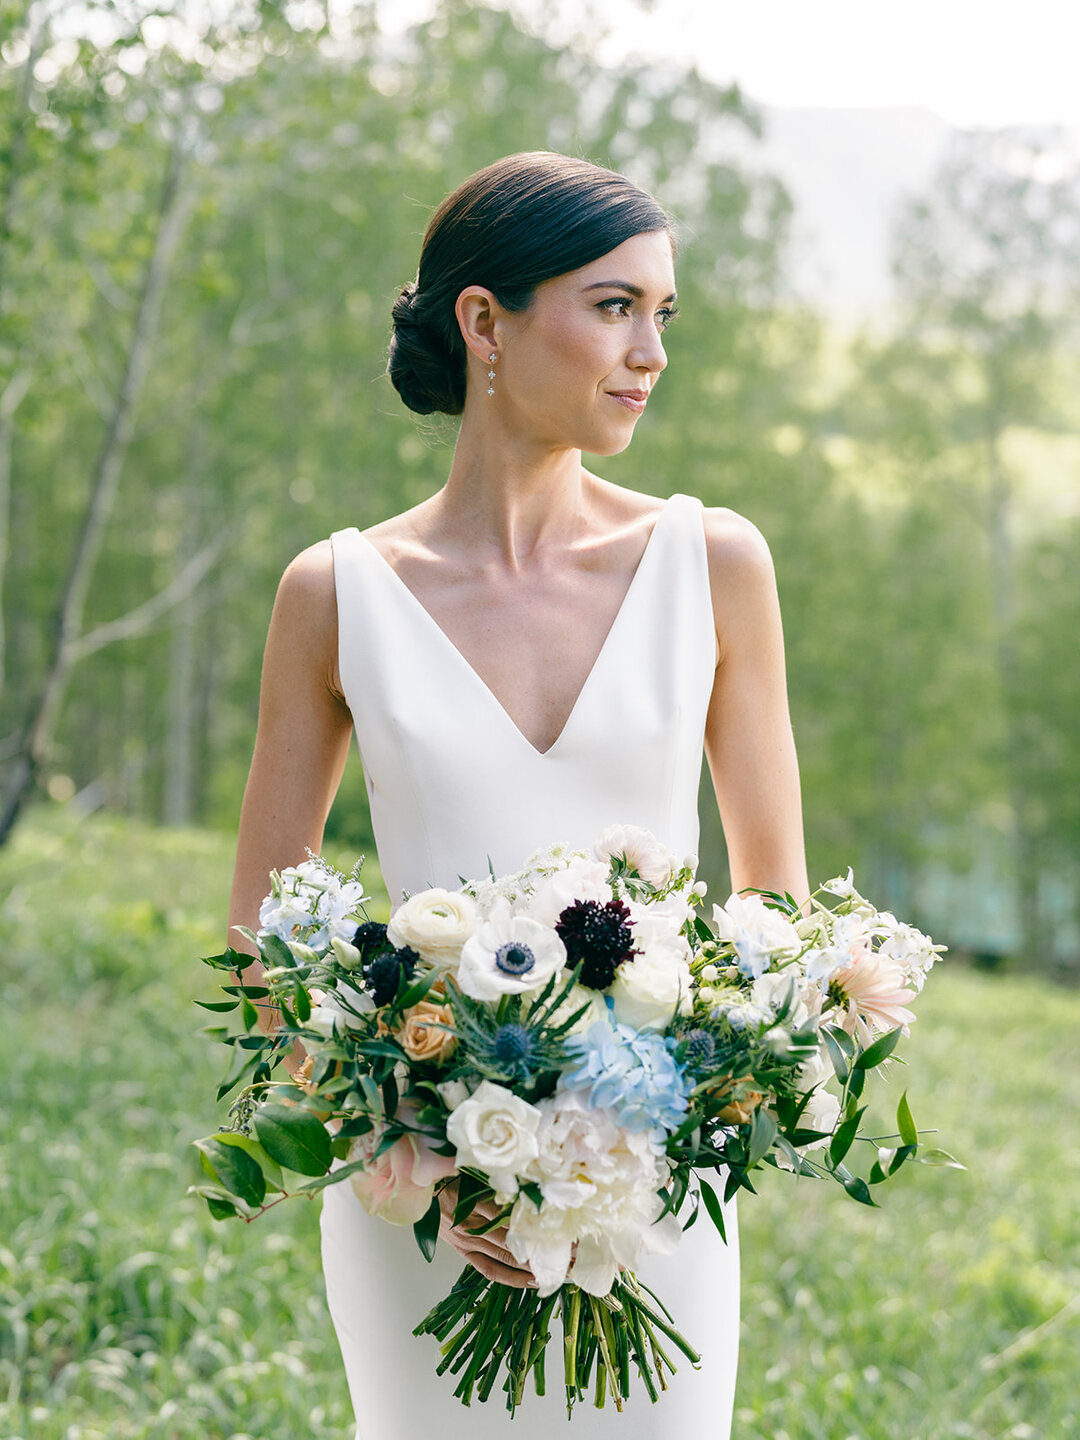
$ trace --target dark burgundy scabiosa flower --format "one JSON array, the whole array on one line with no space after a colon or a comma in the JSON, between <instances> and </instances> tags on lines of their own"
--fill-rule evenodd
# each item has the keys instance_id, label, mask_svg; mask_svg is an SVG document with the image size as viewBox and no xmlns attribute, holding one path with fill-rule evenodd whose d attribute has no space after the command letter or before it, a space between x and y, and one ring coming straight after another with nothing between
<instances>
[{"instance_id":1,"label":"dark burgundy scabiosa flower","mask_svg":"<svg viewBox=\"0 0 1080 1440\"><path fill-rule=\"evenodd\" d=\"M387 926L376 921L367 921L358 927L353 938L352 943L360 953L362 967L366 969L377 956L390 948L387 938Z\"/></svg>"},{"instance_id":2,"label":"dark burgundy scabiosa flower","mask_svg":"<svg viewBox=\"0 0 1080 1440\"><path fill-rule=\"evenodd\" d=\"M555 928L567 951L567 963L571 968L581 964L580 983L590 988L604 990L611 985L619 964L634 956L629 910L621 901L613 899L605 904L595 901L577 901L562 911Z\"/></svg>"},{"instance_id":3,"label":"dark burgundy scabiosa flower","mask_svg":"<svg viewBox=\"0 0 1080 1440\"><path fill-rule=\"evenodd\" d=\"M410 948L405 947L396 950L390 949L379 953L363 970L365 982L377 1006L389 1004L397 993L400 977L403 971L407 982L411 978L420 957Z\"/></svg>"}]
</instances>

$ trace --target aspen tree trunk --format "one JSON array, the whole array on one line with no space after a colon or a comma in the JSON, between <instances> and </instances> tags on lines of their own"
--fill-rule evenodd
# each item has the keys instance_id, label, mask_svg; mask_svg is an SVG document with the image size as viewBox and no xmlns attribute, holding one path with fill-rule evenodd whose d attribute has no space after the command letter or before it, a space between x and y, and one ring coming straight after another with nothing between
<instances>
[{"instance_id":1,"label":"aspen tree trunk","mask_svg":"<svg viewBox=\"0 0 1080 1440\"><path fill-rule=\"evenodd\" d=\"M131 438L137 400L148 371L170 264L182 231L189 197L183 183L186 155L179 133L171 148L159 204L155 242L145 268L135 322L121 382L92 476L89 499L52 622L49 658L9 770L0 815L0 847L6 842L29 794L53 736L75 658L73 651L82 630L86 598L116 495L123 460Z\"/></svg>"}]
</instances>

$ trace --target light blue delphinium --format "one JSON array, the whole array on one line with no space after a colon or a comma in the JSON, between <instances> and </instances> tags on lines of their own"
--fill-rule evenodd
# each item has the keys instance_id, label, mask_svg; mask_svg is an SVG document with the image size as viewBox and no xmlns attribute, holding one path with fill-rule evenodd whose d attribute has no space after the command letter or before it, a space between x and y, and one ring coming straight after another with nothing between
<instances>
[{"instance_id":1,"label":"light blue delphinium","mask_svg":"<svg viewBox=\"0 0 1080 1440\"><path fill-rule=\"evenodd\" d=\"M583 1034L571 1036L564 1042L572 1064L559 1079L559 1089L579 1092L591 1108L612 1108L620 1126L631 1131L654 1131L662 1143L662 1132L677 1130L688 1107L689 1084L672 1054L674 1042L651 1032L640 1032L611 1020L599 1020Z\"/></svg>"}]
</instances>

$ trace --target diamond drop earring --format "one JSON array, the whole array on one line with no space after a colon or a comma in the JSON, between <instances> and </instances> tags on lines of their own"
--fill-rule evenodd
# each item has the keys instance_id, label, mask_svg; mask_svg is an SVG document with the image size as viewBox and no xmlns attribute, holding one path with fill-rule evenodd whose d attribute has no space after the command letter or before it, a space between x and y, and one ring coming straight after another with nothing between
<instances>
[{"instance_id":1,"label":"diamond drop earring","mask_svg":"<svg viewBox=\"0 0 1080 1440\"><path fill-rule=\"evenodd\" d=\"M489 369L488 373L489 385L487 391L488 396L493 396L495 392L494 387L495 371L494 366L497 359L497 352L491 352L489 355Z\"/></svg>"}]
</instances>

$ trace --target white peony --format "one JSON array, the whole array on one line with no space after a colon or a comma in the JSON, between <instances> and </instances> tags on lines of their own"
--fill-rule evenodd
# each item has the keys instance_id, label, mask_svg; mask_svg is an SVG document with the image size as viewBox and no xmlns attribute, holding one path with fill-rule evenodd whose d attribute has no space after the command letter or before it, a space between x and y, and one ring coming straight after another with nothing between
<instances>
[{"instance_id":1,"label":"white peony","mask_svg":"<svg viewBox=\"0 0 1080 1440\"><path fill-rule=\"evenodd\" d=\"M589 1294L607 1295L621 1266L634 1267L645 1250L672 1250L682 1234L672 1215L655 1224L663 1206L657 1192L667 1178L667 1167L644 1132L628 1132L617 1125L612 1110L588 1108L578 1094L560 1093L539 1103L542 1116L537 1135L538 1153L528 1175L539 1183L544 1202L540 1209L525 1194L518 1197L508 1227L507 1246L519 1261L531 1266L541 1295L551 1295L568 1277Z\"/></svg>"},{"instance_id":2,"label":"white peony","mask_svg":"<svg viewBox=\"0 0 1080 1440\"><path fill-rule=\"evenodd\" d=\"M713 905L713 920L718 938L733 945L737 955L739 968L744 974L756 978L772 966L774 958L791 958L799 952L803 943L794 925L781 913L770 905L756 892L744 896L732 894L724 907Z\"/></svg>"},{"instance_id":3,"label":"white peony","mask_svg":"<svg viewBox=\"0 0 1080 1440\"><path fill-rule=\"evenodd\" d=\"M636 870L641 879L658 887L668 885L677 866L676 859L649 830L634 825L614 825L604 830L594 843L594 850L599 860L622 859L630 870Z\"/></svg>"},{"instance_id":4,"label":"white peony","mask_svg":"<svg viewBox=\"0 0 1080 1440\"><path fill-rule=\"evenodd\" d=\"M465 893L433 888L414 894L393 913L387 928L387 938L396 948L409 947L430 963L445 968L456 967L464 943L476 932L480 917L476 902Z\"/></svg>"},{"instance_id":5,"label":"white peony","mask_svg":"<svg viewBox=\"0 0 1080 1440\"><path fill-rule=\"evenodd\" d=\"M498 1000L503 994L517 994L541 989L566 963L566 947L553 929L527 917L513 915L507 902L503 900L496 903L490 917L464 945L456 978L461 991L478 1000Z\"/></svg>"},{"instance_id":6,"label":"white peony","mask_svg":"<svg viewBox=\"0 0 1080 1440\"><path fill-rule=\"evenodd\" d=\"M791 968L765 972L754 981L751 991L753 1003L767 1009L775 1016L783 1004L790 998L792 1006L785 1023L793 1029L802 1029L821 1013L821 992L815 985L803 983L802 977L798 970Z\"/></svg>"},{"instance_id":7,"label":"white peony","mask_svg":"<svg viewBox=\"0 0 1080 1440\"><path fill-rule=\"evenodd\" d=\"M540 1111L504 1087L484 1079L469 1098L457 1105L447 1119L447 1137L457 1150L457 1165L476 1168L486 1174L499 1200L507 1200L518 1192L520 1177L538 1153L536 1133L541 1116Z\"/></svg>"}]
</instances>

